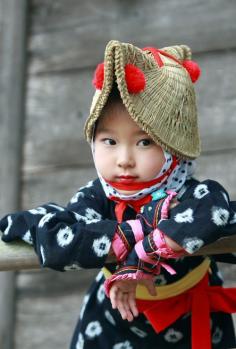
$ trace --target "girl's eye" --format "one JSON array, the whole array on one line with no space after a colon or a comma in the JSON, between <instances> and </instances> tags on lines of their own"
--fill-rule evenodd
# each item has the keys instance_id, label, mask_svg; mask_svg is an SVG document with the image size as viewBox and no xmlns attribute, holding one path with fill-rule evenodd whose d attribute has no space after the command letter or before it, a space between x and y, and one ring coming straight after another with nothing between
<instances>
[{"instance_id":1,"label":"girl's eye","mask_svg":"<svg viewBox=\"0 0 236 349\"><path fill-rule=\"evenodd\" d=\"M106 139L103 139L104 144L109 145L115 145L116 144L115 140L108 138L104 138Z\"/></svg>"},{"instance_id":2,"label":"girl's eye","mask_svg":"<svg viewBox=\"0 0 236 349\"><path fill-rule=\"evenodd\" d=\"M148 146L152 143L152 140L150 139L143 139L139 141L137 145L141 146L145 146L143 147Z\"/></svg>"}]
</instances>

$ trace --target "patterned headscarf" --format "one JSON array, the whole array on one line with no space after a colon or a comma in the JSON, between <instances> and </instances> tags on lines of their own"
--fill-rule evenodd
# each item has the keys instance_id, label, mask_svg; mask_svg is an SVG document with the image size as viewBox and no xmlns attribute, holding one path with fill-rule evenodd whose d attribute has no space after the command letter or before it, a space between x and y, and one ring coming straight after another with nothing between
<instances>
[{"instance_id":1,"label":"patterned headscarf","mask_svg":"<svg viewBox=\"0 0 236 349\"><path fill-rule=\"evenodd\" d=\"M178 164L167 178L164 178L159 182L149 187L145 188L141 190L136 193L128 195L122 194L104 179L98 171L97 172L101 183L105 193L108 198L112 196L125 201L136 200L141 199L159 189L163 189L164 191L171 190L177 192L179 192L182 187L187 179L191 178L194 172L195 168L195 160L179 160ZM173 155L166 151L164 151L165 161L160 171L154 179L157 179L158 177L162 177L164 173L168 171L173 163ZM94 147L92 144L92 150ZM127 189L128 191L128 184Z\"/></svg>"}]
</instances>

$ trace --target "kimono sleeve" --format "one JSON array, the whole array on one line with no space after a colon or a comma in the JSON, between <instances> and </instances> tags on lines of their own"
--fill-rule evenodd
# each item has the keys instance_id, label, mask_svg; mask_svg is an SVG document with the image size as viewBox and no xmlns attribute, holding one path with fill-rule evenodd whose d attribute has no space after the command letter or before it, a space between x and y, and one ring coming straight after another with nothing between
<instances>
[{"instance_id":1,"label":"kimono sleeve","mask_svg":"<svg viewBox=\"0 0 236 349\"><path fill-rule=\"evenodd\" d=\"M41 266L63 271L69 269L75 269L76 267L91 268L99 268L103 266L105 262L111 247L111 243L117 226L117 222L105 218L105 197L97 192L93 182L89 182L89 184L78 191L72 198L69 204L65 208L56 204L49 204L43 205L34 210L25 211L6 216L0 223L0 227L3 232L3 241L11 241L20 238L26 241L26 234L29 235L39 259Z\"/></svg>"},{"instance_id":2,"label":"kimono sleeve","mask_svg":"<svg viewBox=\"0 0 236 349\"><path fill-rule=\"evenodd\" d=\"M159 222L158 227L161 231L185 249L188 253L192 254L203 246L212 243L222 237L231 235L236 233L236 223L235 202L230 202L229 196L225 189L217 182L210 180L206 180L195 185L187 191L179 205L172 209L171 209L169 218Z\"/></svg>"}]
</instances>

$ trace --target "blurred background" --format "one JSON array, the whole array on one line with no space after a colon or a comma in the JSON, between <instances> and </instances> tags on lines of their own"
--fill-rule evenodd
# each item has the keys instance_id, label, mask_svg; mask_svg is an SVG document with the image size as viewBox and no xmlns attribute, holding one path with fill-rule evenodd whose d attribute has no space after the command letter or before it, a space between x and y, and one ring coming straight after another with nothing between
<instances>
[{"instance_id":1,"label":"blurred background","mask_svg":"<svg viewBox=\"0 0 236 349\"><path fill-rule=\"evenodd\" d=\"M236 200L236 113L236 2L232 0L81 0L0 0L0 167L0 215L18 209L28 209L49 201L65 205L78 188L96 176L93 166L89 147L83 138L83 125L88 114L93 90L91 83L93 73L97 64L102 62L105 45L111 39L129 42L141 47L148 46L162 47L174 44L187 44L193 49L193 59L198 62L202 70L202 75L196 85L202 142L202 155L198 162L197 175L199 179L211 178L220 181L230 193L232 199ZM62 273L44 270L13 273L0 272L0 349L67 348L78 317L82 298L96 271L78 271ZM229 286L234 284L235 267L228 266L221 269Z\"/></svg>"}]
</instances>

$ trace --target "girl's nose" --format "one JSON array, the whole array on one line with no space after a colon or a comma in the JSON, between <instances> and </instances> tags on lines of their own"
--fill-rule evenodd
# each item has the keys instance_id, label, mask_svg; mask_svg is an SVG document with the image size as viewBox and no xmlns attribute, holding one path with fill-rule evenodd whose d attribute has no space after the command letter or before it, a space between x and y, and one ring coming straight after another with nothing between
<instances>
[{"instance_id":1,"label":"girl's nose","mask_svg":"<svg viewBox=\"0 0 236 349\"><path fill-rule=\"evenodd\" d=\"M131 152L127 149L122 149L121 151L120 149L117 159L117 164L118 166L123 168L134 167L135 165L135 160Z\"/></svg>"}]
</instances>

